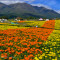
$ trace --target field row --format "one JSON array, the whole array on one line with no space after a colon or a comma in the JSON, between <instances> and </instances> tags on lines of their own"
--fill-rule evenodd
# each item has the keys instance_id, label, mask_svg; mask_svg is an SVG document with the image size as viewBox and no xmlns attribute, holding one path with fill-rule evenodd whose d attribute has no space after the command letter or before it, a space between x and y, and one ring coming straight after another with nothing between
<instances>
[{"instance_id":1,"label":"field row","mask_svg":"<svg viewBox=\"0 0 60 60\"><path fill-rule=\"evenodd\" d=\"M44 21L30 21L18 22L14 22L14 21L12 22L16 24L14 24L10 23L12 24L6 23L0 23L0 30L12 29L16 29L19 28L20 29L25 28L36 27L36 24L39 28L40 27L46 22Z\"/></svg>"},{"instance_id":2,"label":"field row","mask_svg":"<svg viewBox=\"0 0 60 60\"><path fill-rule=\"evenodd\" d=\"M60 29L59 31L60 27L60 20L56 20L55 23L55 29L48 38L48 41L44 41L43 46L44 46L46 47L42 47L43 52L42 56L41 54L39 54L35 56L35 60L40 60L38 59L47 60L60 60Z\"/></svg>"},{"instance_id":3,"label":"field row","mask_svg":"<svg viewBox=\"0 0 60 60\"><path fill-rule=\"evenodd\" d=\"M44 52L44 50L43 49L47 46L49 45L44 45L44 42L49 41L47 39L50 34L51 34L54 29L55 24L55 20L49 20L51 21L46 21L42 27L43 28L37 28L35 27L26 29L22 28L24 29L12 29L4 30L0 30L1 34L0 32L0 53L1 59L8 59L12 60L10 59L19 60L19 59L22 60L33 60L37 58L34 56L40 54L41 56ZM40 57L40 59L44 59L42 58Z\"/></svg>"}]
</instances>

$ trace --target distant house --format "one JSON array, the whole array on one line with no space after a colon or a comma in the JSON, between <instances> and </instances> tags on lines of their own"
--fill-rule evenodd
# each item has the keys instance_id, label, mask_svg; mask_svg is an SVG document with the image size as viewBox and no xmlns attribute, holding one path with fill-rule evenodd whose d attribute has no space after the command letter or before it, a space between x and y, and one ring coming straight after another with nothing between
<instances>
[{"instance_id":1,"label":"distant house","mask_svg":"<svg viewBox=\"0 0 60 60\"><path fill-rule=\"evenodd\" d=\"M0 22L5 23L3 22L7 22L7 19L0 19Z\"/></svg>"},{"instance_id":2,"label":"distant house","mask_svg":"<svg viewBox=\"0 0 60 60\"><path fill-rule=\"evenodd\" d=\"M1 22L1 18L0 20Z\"/></svg>"},{"instance_id":3,"label":"distant house","mask_svg":"<svg viewBox=\"0 0 60 60\"><path fill-rule=\"evenodd\" d=\"M38 20L43 21L43 18L41 18Z\"/></svg>"},{"instance_id":4,"label":"distant house","mask_svg":"<svg viewBox=\"0 0 60 60\"><path fill-rule=\"evenodd\" d=\"M46 21L49 21L49 19L46 19Z\"/></svg>"},{"instance_id":5,"label":"distant house","mask_svg":"<svg viewBox=\"0 0 60 60\"><path fill-rule=\"evenodd\" d=\"M21 21L17 19L16 19L13 21Z\"/></svg>"},{"instance_id":6,"label":"distant house","mask_svg":"<svg viewBox=\"0 0 60 60\"><path fill-rule=\"evenodd\" d=\"M19 21L24 20L20 17L18 17L14 20L17 21Z\"/></svg>"}]
</instances>

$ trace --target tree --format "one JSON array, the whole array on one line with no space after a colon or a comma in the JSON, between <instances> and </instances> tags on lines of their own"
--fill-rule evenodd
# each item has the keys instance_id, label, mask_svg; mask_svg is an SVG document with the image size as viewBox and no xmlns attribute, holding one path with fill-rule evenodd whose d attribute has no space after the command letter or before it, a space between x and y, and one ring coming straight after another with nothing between
<instances>
[{"instance_id":1,"label":"tree","mask_svg":"<svg viewBox=\"0 0 60 60\"><path fill-rule=\"evenodd\" d=\"M23 18L19 17L15 18L18 20L23 20Z\"/></svg>"},{"instance_id":2,"label":"tree","mask_svg":"<svg viewBox=\"0 0 60 60\"><path fill-rule=\"evenodd\" d=\"M7 19L9 18L5 16L1 16L0 19Z\"/></svg>"},{"instance_id":3,"label":"tree","mask_svg":"<svg viewBox=\"0 0 60 60\"><path fill-rule=\"evenodd\" d=\"M28 20L31 19L36 19L36 17L33 17L31 16L27 18Z\"/></svg>"}]
</instances>

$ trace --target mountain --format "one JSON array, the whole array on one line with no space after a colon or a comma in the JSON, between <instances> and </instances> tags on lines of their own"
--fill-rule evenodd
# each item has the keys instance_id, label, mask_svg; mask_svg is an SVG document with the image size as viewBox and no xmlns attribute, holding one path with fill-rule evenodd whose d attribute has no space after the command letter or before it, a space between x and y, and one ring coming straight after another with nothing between
<instances>
[{"instance_id":1,"label":"mountain","mask_svg":"<svg viewBox=\"0 0 60 60\"><path fill-rule=\"evenodd\" d=\"M33 6L29 4L25 3L17 3L8 5L1 3L0 4L0 16L6 16L10 18L18 17L19 16L25 18L32 16L32 17L41 18L39 17L46 18L60 18L60 14L59 14L53 10L45 8L46 7L41 7Z\"/></svg>"}]
</instances>

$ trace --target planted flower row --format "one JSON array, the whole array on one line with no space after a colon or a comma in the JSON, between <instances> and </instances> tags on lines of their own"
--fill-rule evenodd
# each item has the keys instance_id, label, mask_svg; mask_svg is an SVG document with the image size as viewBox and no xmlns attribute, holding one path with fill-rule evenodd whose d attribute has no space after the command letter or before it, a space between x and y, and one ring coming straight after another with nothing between
<instances>
[{"instance_id":1,"label":"planted flower row","mask_svg":"<svg viewBox=\"0 0 60 60\"><path fill-rule=\"evenodd\" d=\"M46 46L43 46L43 42L46 41L47 41L47 39L50 34L50 32L51 34L54 29L55 23L54 25L55 21L53 20L49 20L51 21L47 21L42 27L45 27L43 28L35 28L21 29L15 29L1 30L0 33L1 31L0 36L0 55L2 60L2 58L4 59L8 59L12 60L10 59L18 60L16 59L25 60L34 60L35 55L38 54L42 54L43 52L42 51L42 47L44 47Z\"/></svg>"},{"instance_id":2,"label":"planted flower row","mask_svg":"<svg viewBox=\"0 0 60 60\"><path fill-rule=\"evenodd\" d=\"M36 57L33 59L38 60L60 60L60 29L59 31L60 27L60 20L55 20L55 28L53 32L52 32L48 38L48 41L44 41L43 46L44 46L46 47L42 47L43 54L42 52L42 54L38 54L34 56Z\"/></svg>"}]
</instances>

